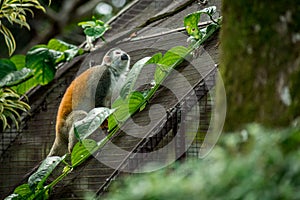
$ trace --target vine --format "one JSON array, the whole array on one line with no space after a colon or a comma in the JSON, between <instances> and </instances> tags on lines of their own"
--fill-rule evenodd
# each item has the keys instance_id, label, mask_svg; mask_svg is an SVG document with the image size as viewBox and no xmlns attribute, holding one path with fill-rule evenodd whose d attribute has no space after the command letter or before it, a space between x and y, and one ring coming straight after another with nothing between
<instances>
[{"instance_id":1,"label":"vine","mask_svg":"<svg viewBox=\"0 0 300 200\"><path fill-rule=\"evenodd\" d=\"M207 14L211 19L216 11L215 6L187 15L184 20L184 25L188 34L190 35L189 41L191 41L190 47L177 46L172 48L163 55L159 52L151 57L144 58L135 63L129 73L125 84L121 91L120 96L112 105L111 109L102 107L93 109L88 113L87 117L80 121L76 122L74 126L75 134L79 141L74 147L70 155L47 157L42 163L36 172L29 177L28 183L19 186L15 189L13 194L9 195L6 199L47 199L52 188L73 170L87 160L93 153L101 148L116 134L119 129L131 115L144 109L149 101L174 68L176 68L188 56L202 44L220 28L220 17L217 21L212 20L211 24L204 28L199 30L198 25L201 14ZM142 68L150 64L156 64L155 74L153 78L153 87L149 90L142 92L133 90L136 79ZM87 139L108 117L109 134L102 140L98 142L91 139ZM59 163L65 163L64 172L48 185L44 186L47 179ZM70 158L71 162L67 163L65 158Z\"/></svg>"},{"instance_id":2,"label":"vine","mask_svg":"<svg viewBox=\"0 0 300 200\"><path fill-rule=\"evenodd\" d=\"M2 122L2 130L10 126L6 119L9 118L16 126L18 129L18 121L20 121L19 115L15 108L4 103L5 98L4 94L11 93L10 95L19 96L18 100L20 99L20 95L23 95L31 89L39 85L46 85L52 81L58 68L64 63L70 61L76 56L83 54L85 51L79 47L76 46L57 39L51 39L47 45L37 45L33 47L24 55L15 55L7 59L0 59L0 64L4 69L0 71L0 99L4 99L2 101L4 108L0 107L0 119ZM93 18L93 21L82 22L78 24L83 28L86 35L86 42L88 46L87 50L92 49L93 41L100 37L104 40L103 34L109 29L109 26L100 20ZM31 107L26 103L18 105L24 105L21 109L18 106L17 109L27 112ZM18 103L14 106L16 107Z\"/></svg>"}]
</instances>

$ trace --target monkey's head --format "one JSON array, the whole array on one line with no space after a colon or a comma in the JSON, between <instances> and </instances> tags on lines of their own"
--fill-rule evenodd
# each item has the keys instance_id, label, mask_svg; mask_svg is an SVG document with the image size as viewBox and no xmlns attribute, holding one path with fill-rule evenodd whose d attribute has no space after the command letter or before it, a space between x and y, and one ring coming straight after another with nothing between
<instances>
[{"instance_id":1,"label":"monkey's head","mask_svg":"<svg viewBox=\"0 0 300 200\"><path fill-rule=\"evenodd\" d=\"M125 52L118 48L112 48L114 49L110 49L106 54L103 59L102 65L104 65L109 66L109 67L116 76L118 76L125 72L129 70L130 58L130 56Z\"/></svg>"}]
</instances>

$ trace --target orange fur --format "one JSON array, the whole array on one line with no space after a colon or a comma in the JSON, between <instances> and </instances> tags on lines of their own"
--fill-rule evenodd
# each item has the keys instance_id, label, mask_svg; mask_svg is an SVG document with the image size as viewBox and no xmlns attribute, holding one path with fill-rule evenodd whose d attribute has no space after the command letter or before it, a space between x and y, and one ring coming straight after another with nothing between
<instances>
[{"instance_id":1,"label":"orange fur","mask_svg":"<svg viewBox=\"0 0 300 200\"><path fill-rule=\"evenodd\" d=\"M73 81L67 89L63 97L60 105L58 110L56 122L56 134L59 134L60 130L64 125L65 121L68 116L73 110L73 108L76 108L80 100L80 99L84 98L83 91L86 91L87 87L87 84L83 84L88 82L89 78L93 72L95 68L91 68L84 72Z\"/></svg>"},{"instance_id":2,"label":"orange fur","mask_svg":"<svg viewBox=\"0 0 300 200\"><path fill-rule=\"evenodd\" d=\"M109 76L115 76L110 71L107 76L106 70L114 69L116 71L121 73L127 73L130 60L127 54L119 49L112 49L104 56L102 65L95 66L87 70L73 80L73 81L67 89L61 101L58 111L56 121L56 138L48 156L57 155L64 155L66 152L71 151L77 140L75 136L73 127L75 122L81 120L88 115L86 114L95 107L95 101L97 90L105 94L97 98L97 102L105 102L106 99L111 100L111 89L105 90L97 89L99 83L104 83L100 81L116 82L119 79L112 78ZM111 84L105 85L102 87L111 87ZM106 108L109 104L103 103Z\"/></svg>"}]
</instances>

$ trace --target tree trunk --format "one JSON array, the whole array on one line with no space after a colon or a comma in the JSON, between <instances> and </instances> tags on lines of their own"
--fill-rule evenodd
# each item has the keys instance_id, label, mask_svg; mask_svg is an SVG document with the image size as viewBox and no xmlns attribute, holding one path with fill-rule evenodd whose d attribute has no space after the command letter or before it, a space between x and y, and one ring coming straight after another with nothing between
<instances>
[{"instance_id":1,"label":"tree trunk","mask_svg":"<svg viewBox=\"0 0 300 200\"><path fill-rule=\"evenodd\" d=\"M256 122L269 126L278 127L289 125L300 113L300 5L298 1L287 1L283 0L273 1L250 0L236 1L227 1L223 0L223 6L222 10L223 20L221 34L221 55L220 68L225 87L227 98L227 113L224 130L227 131L238 129L247 123Z\"/></svg>"}]
</instances>

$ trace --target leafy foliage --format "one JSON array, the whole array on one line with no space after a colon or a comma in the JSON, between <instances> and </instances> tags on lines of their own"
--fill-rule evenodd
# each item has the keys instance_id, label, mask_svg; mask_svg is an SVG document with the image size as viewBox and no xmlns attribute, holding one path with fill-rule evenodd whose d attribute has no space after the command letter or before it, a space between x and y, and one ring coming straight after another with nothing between
<instances>
[{"instance_id":1,"label":"leafy foliage","mask_svg":"<svg viewBox=\"0 0 300 200\"><path fill-rule=\"evenodd\" d=\"M172 48L164 54L164 56L160 53L155 54L150 58L144 58L137 62L129 73L128 77L124 86L121 92L121 97L116 100L111 107L117 110L108 118L109 130L111 131L115 128L123 123L133 114L139 111L143 110L147 103L154 94L159 87L163 80L168 76L172 69L179 65L189 53L189 49L185 47L181 46L176 47ZM146 67L151 64L155 64L156 68L154 77L153 81L154 85L150 90L145 92L145 93L133 90L137 77L137 73L144 67Z\"/></svg>"},{"instance_id":2,"label":"leafy foliage","mask_svg":"<svg viewBox=\"0 0 300 200\"><path fill-rule=\"evenodd\" d=\"M67 62L73 59L75 56L80 55L84 53L83 50L74 45L73 45L57 39L51 39L48 43L47 47L49 50L53 50L57 52L59 52L60 56L56 57L54 64L56 64L56 65L62 62Z\"/></svg>"},{"instance_id":3,"label":"leafy foliage","mask_svg":"<svg viewBox=\"0 0 300 200\"><path fill-rule=\"evenodd\" d=\"M61 53L56 51L54 51L42 45L40 46L36 46L34 47L27 53L26 58L26 64L29 68L34 70L34 75L35 73L34 79L37 80L37 83L41 83L39 84L44 85L46 84L54 78L55 72L55 60L61 57ZM25 89L26 91L31 88Z\"/></svg>"},{"instance_id":4,"label":"leafy foliage","mask_svg":"<svg viewBox=\"0 0 300 200\"><path fill-rule=\"evenodd\" d=\"M14 199L20 200L29 199L48 199L49 195L49 187L44 187L44 184L49 176L58 164L65 159L65 155L64 157L52 156L54 157L47 157L42 163L36 172L30 176L27 183L19 186L15 189L13 194L9 195L5 200Z\"/></svg>"},{"instance_id":5,"label":"leafy foliage","mask_svg":"<svg viewBox=\"0 0 300 200\"><path fill-rule=\"evenodd\" d=\"M25 67L25 57L20 55L21 56L14 56L10 59L0 59L1 72L0 73L0 87L9 87L15 85L17 85L25 81L33 75L32 70Z\"/></svg>"},{"instance_id":6,"label":"leafy foliage","mask_svg":"<svg viewBox=\"0 0 300 200\"><path fill-rule=\"evenodd\" d=\"M16 71L11 72L6 75L6 76L1 79L0 80L0 87L4 87L5 86L9 87L20 84L20 83L25 81L30 78L33 74L32 75L32 70L31 70L27 68L23 68L23 69Z\"/></svg>"},{"instance_id":7,"label":"leafy foliage","mask_svg":"<svg viewBox=\"0 0 300 200\"><path fill-rule=\"evenodd\" d=\"M17 129L19 128L19 122L21 117L18 111L22 111L27 112L30 108L30 106L26 103L20 100L20 96L11 89L7 88L0 88L0 117L3 132L6 128L7 127L11 127L10 125L11 123L15 124Z\"/></svg>"},{"instance_id":8,"label":"leafy foliage","mask_svg":"<svg viewBox=\"0 0 300 200\"><path fill-rule=\"evenodd\" d=\"M133 114L145 103L145 98L141 92L132 92L124 99L120 98L115 101L112 105L112 108L116 109L115 113L108 118L109 130L111 130L117 126L119 124L123 123Z\"/></svg>"},{"instance_id":9,"label":"leafy foliage","mask_svg":"<svg viewBox=\"0 0 300 200\"><path fill-rule=\"evenodd\" d=\"M154 79L156 84L160 84L166 77L170 71L182 62L187 55L188 55L189 51L186 47L181 46L177 46L170 49L170 50L166 52L164 56L161 56L161 54L155 54L153 58L147 63L152 63L157 65Z\"/></svg>"},{"instance_id":10,"label":"leafy foliage","mask_svg":"<svg viewBox=\"0 0 300 200\"><path fill-rule=\"evenodd\" d=\"M124 99L128 96L128 94L134 91L134 86L138 76L139 75L141 70L144 66L150 59L150 57L146 57L136 62L132 67L126 78L125 84L124 85L120 93L120 97Z\"/></svg>"},{"instance_id":11,"label":"leafy foliage","mask_svg":"<svg viewBox=\"0 0 300 200\"><path fill-rule=\"evenodd\" d=\"M107 31L109 28L109 26L102 21L101 20L97 20L94 16L93 19L93 21L88 21L80 22L78 25L82 27L84 30L84 32L87 36L92 37L95 39L99 38L103 36L106 30Z\"/></svg>"},{"instance_id":12,"label":"leafy foliage","mask_svg":"<svg viewBox=\"0 0 300 200\"><path fill-rule=\"evenodd\" d=\"M192 46L194 46L194 48L197 48L207 39L217 30L221 27L220 26L221 18L218 18L216 22L213 17L216 11L216 7L215 6L211 6L202 10L192 13L188 15L184 18L184 25L186 29L187 33L191 36L188 38L188 42L191 42ZM202 14L204 14L208 15L211 20L211 22L207 27L200 29L199 30L198 24L200 20Z\"/></svg>"},{"instance_id":13,"label":"leafy foliage","mask_svg":"<svg viewBox=\"0 0 300 200\"><path fill-rule=\"evenodd\" d=\"M19 93L23 94L33 87L40 85L45 85L52 81L55 75L57 67L60 63L72 60L76 55L79 55L83 53L81 49L75 46L56 39L51 39L47 45L37 45L31 48L25 56L21 55L16 55L8 59L0 59L0 65L4 70L0 72L0 77L5 78L0 81L0 86L7 86L18 85L13 88Z\"/></svg>"},{"instance_id":14,"label":"leafy foliage","mask_svg":"<svg viewBox=\"0 0 300 200\"><path fill-rule=\"evenodd\" d=\"M86 21L78 23L78 25L82 27L86 36L86 38L87 48L90 49L93 47L92 42L94 42L96 39L101 38L104 42L105 40L103 36L106 31L110 29L110 26L102 21L97 19L94 17L93 16L92 21Z\"/></svg>"},{"instance_id":15,"label":"leafy foliage","mask_svg":"<svg viewBox=\"0 0 300 200\"><path fill-rule=\"evenodd\" d=\"M191 53L196 49L214 33L220 28L220 24L214 21L212 17L216 11L216 7L212 6L203 10L187 15L184 20L184 24L190 37L194 38L195 42L188 48L182 46L178 46L174 47L169 50L163 55L160 53L155 54L149 59L147 58L148 61L144 60L137 62L133 68L137 67L139 69L136 71L140 71L142 67L145 67L150 64L155 64L156 68L154 78L154 85L145 95L141 92L133 91L129 92L127 88L133 88L136 78L135 71L131 76L130 72L126 83L122 91L121 96L122 98L117 99L113 104L112 107L116 109L115 113L108 119L110 131L117 131L116 127L121 125L123 123L133 114L141 110L145 107L147 103L157 90L160 86L160 85L170 73L172 69L176 67ZM207 27L200 30L198 28L199 21L202 14L208 14L212 20L212 23ZM197 35L192 31L191 27L197 27L195 30L199 30L199 34ZM128 97L123 97L125 93ZM130 87L127 85L131 85ZM123 91L127 91L126 93Z\"/></svg>"},{"instance_id":16,"label":"leafy foliage","mask_svg":"<svg viewBox=\"0 0 300 200\"><path fill-rule=\"evenodd\" d=\"M256 124L251 124L244 130L238 133L228 134L224 135L220 144L216 146L208 158L201 160L192 160L184 164L176 165L171 168L157 172L142 175L138 175L121 180L114 184L106 199L123 200L137 200L172 199L176 200L187 199L193 200L204 199L263 199L269 200L278 199L300 199L299 187L300 181L300 151L299 147L300 137L300 127L292 127L282 130L274 130L268 129Z\"/></svg>"},{"instance_id":17,"label":"leafy foliage","mask_svg":"<svg viewBox=\"0 0 300 200\"><path fill-rule=\"evenodd\" d=\"M80 140L73 149L71 155L71 164L66 163L65 157L58 157L59 162L63 161L66 165L61 175L48 185L41 187L45 182L48 176L56 166L50 167L50 171L38 172L43 174L41 177L38 175L33 176L30 184L18 186L14 193L7 197L7 199L19 198L21 194L29 195L30 199L37 197L45 199L49 198L49 192L52 188L55 185L72 171L76 167L82 163L95 151L103 147L110 138L117 132L119 127L133 114L142 110L150 99L173 69L179 65L194 49L202 43L217 30L219 24L216 29L208 29L210 30L205 37L199 39L196 44L188 48L181 46L172 48L163 55L160 53L154 54L151 58L147 57L142 59L135 64L129 74L125 84L121 91L120 97L112 104L112 109L104 108L96 108L91 111L86 118L75 123L74 130L76 137ZM53 44L57 41L50 41L46 47L45 45L34 47L29 53L29 59L26 55L26 64L31 63L37 66L43 59L47 64L51 63L51 66L69 58L67 55L75 55L75 53L67 53L72 47L61 43L61 45ZM140 92L134 89L137 78L142 68L150 65L156 65L155 77L153 77L153 87L146 91ZM87 37L102 37L104 33L108 28L103 22L94 19L94 21L83 22L79 24L86 29ZM99 142L87 138L100 126L108 116L109 134ZM25 192L33 186L37 186L31 194ZM35 52L37 57L34 59L30 57L30 52ZM24 63L20 59L18 63ZM43 69L44 65L39 67ZM60 49L53 48L53 46Z\"/></svg>"},{"instance_id":18,"label":"leafy foliage","mask_svg":"<svg viewBox=\"0 0 300 200\"><path fill-rule=\"evenodd\" d=\"M0 72L0 79L1 79L11 72L18 70L16 68L16 67L13 62L8 59L3 59L1 60L0 61L0 65L2 68Z\"/></svg>"},{"instance_id":19,"label":"leafy foliage","mask_svg":"<svg viewBox=\"0 0 300 200\"><path fill-rule=\"evenodd\" d=\"M79 121L78 121L74 124L75 134L77 138L80 141L87 138L89 136L96 130L98 129L100 125L104 122L105 119L115 111L114 109L104 108L106 107L101 107L99 108L95 108L91 110L85 118Z\"/></svg>"},{"instance_id":20,"label":"leafy foliage","mask_svg":"<svg viewBox=\"0 0 300 200\"><path fill-rule=\"evenodd\" d=\"M62 157L54 156L52 157L47 157L42 163L36 172L29 177L28 182L29 186L31 190L35 190L37 188L43 188L43 185L47 179L54 169L63 159Z\"/></svg>"},{"instance_id":21,"label":"leafy foliage","mask_svg":"<svg viewBox=\"0 0 300 200\"><path fill-rule=\"evenodd\" d=\"M206 34L198 28L198 24L200 20L202 14L206 14L209 15L212 20L214 19L212 17L216 11L216 7L215 6L211 6L202 10L192 13L188 15L184 18L184 25L188 34L192 36L197 40L203 38L203 34Z\"/></svg>"},{"instance_id":22,"label":"leafy foliage","mask_svg":"<svg viewBox=\"0 0 300 200\"><path fill-rule=\"evenodd\" d=\"M28 111L30 108L28 104L20 100L20 94L24 94L30 89L35 86L48 84L54 78L57 66L59 63L71 60L76 55L83 53L83 51L77 47L66 43L56 39L53 39L49 41L48 45L38 45L34 47L28 52L26 56L20 55L16 55L8 59L0 59L0 65L1 69L0 76L0 118L2 122L2 127L3 131L6 127L10 127L10 123L16 124L17 129L19 126L20 115L17 111Z\"/></svg>"},{"instance_id":23,"label":"leafy foliage","mask_svg":"<svg viewBox=\"0 0 300 200\"><path fill-rule=\"evenodd\" d=\"M87 159L91 154L96 147L97 149L97 144L94 140L90 139L85 139L80 142L79 142L75 145L73 150L71 154L71 159L72 167L75 167L79 165Z\"/></svg>"},{"instance_id":24,"label":"leafy foliage","mask_svg":"<svg viewBox=\"0 0 300 200\"><path fill-rule=\"evenodd\" d=\"M11 32L3 23L2 19L5 18L9 23L13 24L17 24L28 29L30 29L30 27L26 19L26 12L30 12L33 16L33 12L32 10L33 8L38 9L45 11L44 7L40 4L38 0L2 0L0 3L0 32L4 37L7 46L9 51L9 55L12 55L16 48L16 44L13 36Z\"/></svg>"}]
</instances>

